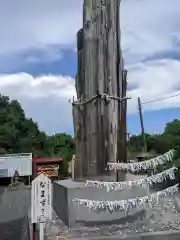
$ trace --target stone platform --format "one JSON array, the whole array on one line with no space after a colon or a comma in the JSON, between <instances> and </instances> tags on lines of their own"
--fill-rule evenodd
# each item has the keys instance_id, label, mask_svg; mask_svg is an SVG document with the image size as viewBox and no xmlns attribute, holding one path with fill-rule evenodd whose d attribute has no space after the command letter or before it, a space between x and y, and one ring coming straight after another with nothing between
<instances>
[{"instance_id":1,"label":"stone platform","mask_svg":"<svg viewBox=\"0 0 180 240\"><path fill-rule=\"evenodd\" d=\"M56 181L53 184L53 207L59 218L69 227L74 227L79 224L88 225L111 224L116 224L126 221L132 220L132 216L136 216L136 217L142 213L142 209L132 209L127 215L127 212L119 212L111 214L106 212L98 213L92 212L84 206L79 204L72 201L74 198L78 198L94 200L107 200L111 201L116 200L124 200L136 197L144 196L149 194L149 190L139 186L119 192L108 192L104 189L85 188L84 182L72 181L70 178L66 180Z\"/></svg>"}]
</instances>

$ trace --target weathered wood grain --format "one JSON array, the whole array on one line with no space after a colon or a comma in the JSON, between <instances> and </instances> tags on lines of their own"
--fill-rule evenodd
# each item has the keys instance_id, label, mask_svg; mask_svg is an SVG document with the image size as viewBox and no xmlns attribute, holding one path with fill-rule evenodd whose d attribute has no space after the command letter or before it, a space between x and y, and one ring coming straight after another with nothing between
<instances>
[{"instance_id":1,"label":"weathered wood grain","mask_svg":"<svg viewBox=\"0 0 180 240\"><path fill-rule=\"evenodd\" d=\"M83 102L88 100L98 94L105 94L117 97L122 97L126 93L122 91L122 71L124 66L120 44L119 10L120 4L120 0L113 1L111 0L84 0L83 11L83 29L78 32L78 67L76 81L76 87L78 102ZM82 169L76 174L77 178L81 178L91 176L103 175L106 163L110 161L115 162L121 157L122 135L122 127L120 121L122 113L121 102L117 100L104 99L101 97L98 98L86 104L73 106L74 123L76 142L76 161L79 162L77 169ZM79 139L76 132L80 133ZM125 104L123 108L125 110Z\"/></svg>"},{"instance_id":2,"label":"weathered wood grain","mask_svg":"<svg viewBox=\"0 0 180 240\"><path fill-rule=\"evenodd\" d=\"M76 158L74 166L74 180L83 178L85 170L85 163L84 158L86 149L85 147L85 143L84 139L85 135L84 116L85 116L84 112L84 108L80 106L77 106L73 105L73 112L74 132L76 144ZM76 87L77 98L79 99L83 99L85 98L84 93L85 93L84 88L84 76L83 55L83 29L80 29L77 34L77 53L78 51L77 58L78 66L77 70L75 87Z\"/></svg>"}]
</instances>

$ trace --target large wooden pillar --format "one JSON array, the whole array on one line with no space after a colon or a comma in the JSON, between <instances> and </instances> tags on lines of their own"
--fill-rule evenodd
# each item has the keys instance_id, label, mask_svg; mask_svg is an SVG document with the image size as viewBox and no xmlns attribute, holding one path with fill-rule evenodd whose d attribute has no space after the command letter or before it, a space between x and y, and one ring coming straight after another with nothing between
<instances>
[{"instance_id":1,"label":"large wooden pillar","mask_svg":"<svg viewBox=\"0 0 180 240\"><path fill-rule=\"evenodd\" d=\"M123 95L122 89L123 61L120 44L119 10L120 0L84 0L83 11L83 28L79 31L77 36L78 48L78 67L76 81L77 101L73 103L73 111L76 145L76 179L103 175L106 167L107 162L115 162L119 159L121 154L120 150L122 142L120 131L121 127L120 121L121 117L121 103L120 99Z\"/></svg>"}]
</instances>

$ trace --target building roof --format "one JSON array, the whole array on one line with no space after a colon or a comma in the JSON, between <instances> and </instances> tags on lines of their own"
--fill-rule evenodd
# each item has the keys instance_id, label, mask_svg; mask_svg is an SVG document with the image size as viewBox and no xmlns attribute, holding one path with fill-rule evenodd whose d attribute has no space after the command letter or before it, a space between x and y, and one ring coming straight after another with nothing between
<instances>
[{"instance_id":1,"label":"building roof","mask_svg":"<svg viewBox=\"0 0 180 240\"><path fill-rule=\"evenodd\" d=\"M63 158L61 157L54 157L50 158L38 158L36 159L36 163L55 163L63 161Z\"/></svg>"}]
</instances>

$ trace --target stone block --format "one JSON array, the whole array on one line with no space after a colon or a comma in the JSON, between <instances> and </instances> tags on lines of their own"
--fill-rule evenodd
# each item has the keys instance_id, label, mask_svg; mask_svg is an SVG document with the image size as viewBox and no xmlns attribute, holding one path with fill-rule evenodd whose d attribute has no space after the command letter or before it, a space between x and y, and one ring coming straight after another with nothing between
<instances>
[{"instance_id":1,"label":"stone block","mask_svg":"<svg viewBox=\"0 0 180 240\"><path fill-rule=\"evenodd\" d=\"M65 180L57 181L53 183L53 207L56 213L61 220L69 227L73 227L80 223L81 224L87 225L110 224L114 223L115 224L120 223L123 219L123 221L127 221L132 220L132 216L138 216L142 213L142 209L131 209L127 215L126 211L111 214L106 212L98 213L93 212L86 208L86 207L72 201L74 198L78 198L94 200L107 200L111 201L116 200L124 200L136 197L140 197L149 194L148 190L139 186L132 189L128 189L123 191L114 192L108 192L104 189L85 188L84 182L73 181L70 179Z\"/></svg>"}]
</instances>

